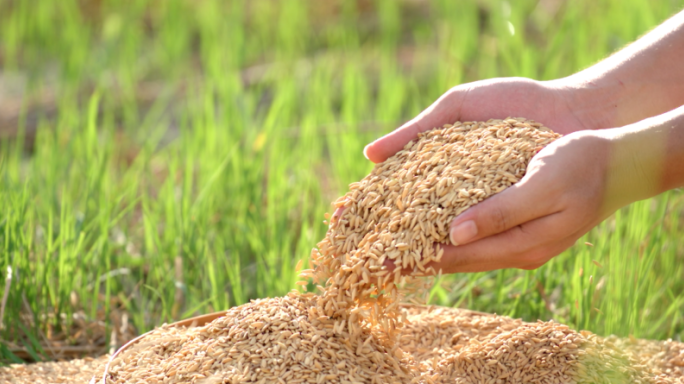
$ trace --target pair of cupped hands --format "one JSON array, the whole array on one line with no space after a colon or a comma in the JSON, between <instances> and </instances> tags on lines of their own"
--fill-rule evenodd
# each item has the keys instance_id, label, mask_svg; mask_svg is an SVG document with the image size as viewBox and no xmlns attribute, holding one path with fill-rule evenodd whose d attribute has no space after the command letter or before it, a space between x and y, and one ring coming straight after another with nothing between
<instances>
[{"instance_id":1,"label":"pair of cupped hands","mask_svg":"<svg viewBox=\"0 0 684 384\"><path fill-rule=\"evenodd\" d=\"M572 89L556 81L543 82L520 78L502 78L469 83L452 88L418 116L394 131L369 144L363 154L374 163L382 162L400 150L420 132L458 121L485 121L493 118L522 117L539 122L564 136L542 149L529 163L526 174L518 183L470 208L456 217L450 225L450 239L453 244L442 244L444 255L440 263L433 263L434 270L445 273L485 271L506 268L536 269L572 245L583 235L620 207L619 203L608 204L605 200L611 137L610 130L595 130L605 123L601 116L584 113L575 108L576 97L571 95Z\"/></svg>"}]
</instances>

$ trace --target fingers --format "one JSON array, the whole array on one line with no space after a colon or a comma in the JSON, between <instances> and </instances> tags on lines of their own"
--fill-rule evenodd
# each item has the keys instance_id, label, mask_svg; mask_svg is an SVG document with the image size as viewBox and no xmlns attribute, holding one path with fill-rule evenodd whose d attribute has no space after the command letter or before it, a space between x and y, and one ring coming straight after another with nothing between
<instances>
[{"instance_id":1,"label":"fingers","mask_svg":"<svg viewBox=\"0 0 684 384\"><path fill-rule=\"evenodd\" d=\"M450 240L453 245L464 245L492 235L500 233L532 220L558 212L557 201L549 197L552 196L546 184L533 179L526 179L491 197L473 206L454 219L450 226Z\"/></svg>"},{"instance_id":2,"label":"fingers","mask_svg":"<svg viewBox=\"0 0 684 384\"><path fill-rule=\"evenodd\" d=\"M418 133L437 127L458 121L460 112L460 102L467 90L459 89L455 89L446 93L415 118L394 131L367 145L364 150L364 155L370 160L375 163L380 163L393 155L400 150L409 142L417 137Z\"/></svg>"},{"instance_id":3,"label":"fingers","mask_svg":"<svg viewBox=\"0 0 684 384\"><path fill-rule=\"evenodd\" d=\"M427 267L432 266L436 272L441 268L444 273L469 272L478 272L506 268L516 268L531 269L539 267L551 258L571 246L576 239L573 235L569 237L565 230L566 213L562 212L546 216L514 227L503 232L466 245L459 246L443 245L444 254L440 263L432 263Z\"/></svg>"}]
</instances>

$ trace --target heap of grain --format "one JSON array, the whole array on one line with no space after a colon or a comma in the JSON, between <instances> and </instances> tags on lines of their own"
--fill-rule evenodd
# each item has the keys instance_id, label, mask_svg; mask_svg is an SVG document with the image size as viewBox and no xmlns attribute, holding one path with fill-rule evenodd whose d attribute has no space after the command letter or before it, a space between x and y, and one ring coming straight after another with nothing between
<instances>
[{"instance_id":1,"label":"heap of grain","mask_svg":"<svg viewBox=\"0 0 684 384\"><path fill-rule=\"evenodd\" d=\"M684 353L684 344L670 341L662 342L631 341L602 338L585 331L579 333L553 322L525 323L517 319L459 309L401 304L400 311L408 322L400 330L399 342L403 351L397 348L393 352L380 344L369 331L353 342L339 322L315 319L309 312L315 304L315 296L293 292L283 298L257 300L229 310L226 315L204 326L185 329L162 327L112 362L108 383L275 383L474 383L578 383L582 384L643 383L683 383L682 357Z\"/></svg>"},{"instance_id":2,"label":"heap of grain","mask_svg":"<svg viewBox=\"0 0 684 384\"><path fill-rule=\"evenodd\" d=\"M442 251L435 245L448 242L448 223L465 209L506 188L521 179L531 158L543 147L560 136L539 124L521 118L452 124L425 132L392 157L380 164L363 180L350 186L350 191L335 203L341 213L334 215L326 236L311 254L311 269L302 272L302 286L311 278L323 292L319 295L290 293L287 297L258 301L233 309L207 326L184 330L163 328L120 356L109 372L115 382L314 382L433 382L440 378L460 378L472 361L477 367L476 351L469 350L462 361L451 351L426 367L424 361L416 364L412 355L403 353L397 331L407 318L400 305L407 282L402 272L412 277L437 272L430 264L441 259ZM554 328L564 343L564 351L578 342L576 333ZM520 330L508 338L543 337L532 330ZM498 367L491 367L481 375L500 374ZM566 355L556 354L552 364ZM440 334L439 338L455 336Z\"/></svg>"},{"instance_id":3,"label":"heap of grain","mask_svg":"<svg viewBox=\"0 0 684 384\"><path fill-rule=\"evenodd\" d=\"M623 340L614 338L601 338L587 331L577 332L553 321L528 323L506 317L448 308L417 306L404 310L409 322L401 331L401 344L405 352L414 358L419 367L421 383L540 383L555 384L559 383L596 384L630 383L635 384L657 383L684 383L684 370L673 369L684 354L684 343L640 341L640 355L630 350Z\"/></svg>"},{"instance_id":4,"label":"heap of grain","mask_svg":"<svg viewBox=\"0 0 684 384\"><path fill-rule=\"evenodd\" d=\"M393 351L383 345L367 330L353 343L342 322L319 318L311 314L316 300L313 294L300 294L295 290L286 297L257 300L229 310L225 315L204 326L189 328L161 327L113 361L109 370L110 377L114 383L257 383L408 383L416 375L409 372L413 364L409 355L404 356L398 348Z\"/></svg>"},{"instance_id":5,"label":"heap of grain","mask_svg":"<svg viewBox=\"0 0 684 384\"><path fill-rule=\"evenodd\" d=\"M537 122L510 118L483 122L459 122L422 133L395 155L375 166L371 173L359 182L350 184L350 191L335 202L338 211L332 218L328 232L311 255L312 269L303 271L302 276L322 285L316 313L321 316L348 319L350 334L355 335L365 326L381 329L391 338L402 319L397 306L405 292L412 292L416 288L401 291L400 287L407 283L405 275L437 274L431 263L440 261L443 253L436 245L449 242L448 227L453 218L471 206L503 190L521 179L531 158L542 148L560 136Z\"/></svg>"},{"instance_id":6,"label":"heap of grain","mask_svg":"<svg viewBox=\"0 0 684 384\"><path fill-rule=\"evenodd\" d=\"M538 150L559 136L539 124L519 118L475 123L457 123L423 133L401 151L378 166L366 178L350 186L350 192L335 202L339 210L331 221L329 231L311 255L312 268L303 272L302 286L311 278L322 292L318 295L294 291L284 297L258 300L228 310L226 314L203 326L185 328L163 326L117 356L110 364L106 383L371 383L613 383L680 383L684 374L684 345L668 341L630 352L628 345L552 322L525 323L519 320L463 310L410 305L401 303L406 273L412 281L418 275L435 273L433 264L443 256L436 245L448 242L448 223L463 210L520 180L530 159Z\"/></svg>"},{"instance_id":7,"label":"heap of grain","mask_svg":"<svg viewBox=\"0 0 684 384\"><path fill-rule=\"evenodd\" d=\"M88 357L81 359L76 359L65 361L58 361L40 362L29 364L13 364L0 366L0 383L5 384L60 384L87 383L93 376L101 378L103 373L104 367L109 357L108 354L97 358Z\"/></svg>"},{"instance_id":8,"label":"heap of grain","mask_svg":"<svg viewBox=\"0 0 684 384\"><path fill-rule=\"evenodd\" d=\"M658 379L662 380L678 378L680 383L684 384L684 343L671 340L658 341L638 339L631 337L623 339L612 336L605 339L607 343L611 344L616 349L623 351L633 360L639 361L640 364L648 366L656 374Z\"/></svg>"}]
</instances>

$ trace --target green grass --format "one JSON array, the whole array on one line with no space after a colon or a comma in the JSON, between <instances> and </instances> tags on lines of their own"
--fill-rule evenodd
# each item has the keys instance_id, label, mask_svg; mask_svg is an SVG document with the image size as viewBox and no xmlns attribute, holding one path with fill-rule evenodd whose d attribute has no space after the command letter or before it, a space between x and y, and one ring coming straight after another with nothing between
<instances>
[{"instance_id":1,"label":"green grass","mask_svg":"<svg viewBox=\"0 0 684 384\"><path fill-rule=\"evenodd\" d=\"M3 78L22 85L14 97L23 105L14 129L0 143L0 298L5 291L8 266L13 272L0 338L0 355L8 362L7 343L35 346L45 333L69 326L72 314L81 311L90 319L105 318L114 309L125 309L139 333L162 323L222 309L259 297L283 295L295 286L295 266L324 234L323 213L348 184L363 177L373 166L361 155L363 145L417 114L448 88L459 83L497 76L524 76L543 80L565 76L592 64L641 35L684 6L684 1L615 0L558 2L540 1L343 1L333 4L311 1L113 1L38 0L31 2L0 0L0 62ZM684 193L679 189L619 211L564 253L536 271L508 270L443 277L431 295L431 303L458 306L533 320L550 318L599 333L660 339L684 337Z\"/></svg>"}]
</instances>

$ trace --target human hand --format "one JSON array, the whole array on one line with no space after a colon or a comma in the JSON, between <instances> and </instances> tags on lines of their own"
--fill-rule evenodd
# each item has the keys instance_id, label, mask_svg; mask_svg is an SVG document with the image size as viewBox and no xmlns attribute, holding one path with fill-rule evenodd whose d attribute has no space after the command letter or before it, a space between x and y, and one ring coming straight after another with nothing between
<instances>
[{"instance_id":1,"label":"human hand","mask_svg":"<svg viewBox=\"0 0 684 384\"><path fill-rule=\"evenodd\" d=\"M364 156L376 163L382 162L400 150L410 141L416 138L419 132L459 121L482 121L495 118L503 119L507 117L523 117L540 122L558 133L567 134L580 130L598 128L595 115L588 119L573 106L577 99L574 94L575 87L564 80L541 82L523 78L499 78L460 85L452 88L418 116L396 130L369 144L364 150Z\"/></svg>"},{"instance_id":2,"label":"human hand","mask_svg":"<svg viewBox=\"0 0 684 384\"><path fill-rule=\"evenodd\" d=\"M452 244L438 244L444 252L440 262L431 262L424 268L445 273L476 272L507 268L536 269L575 243L575 241L623 205L645 196L631 193L637 189L629 179L635 167L641 169L640 162L628 157L635 152L619 141L619 129L604 130L587 130L571 133L556 140L540 151L529 163L524 177L514 185L469 208L454 219L450 226L450 239ZM338 209L333 216L332 223L341 216L342 210ZM394 263L390 259L384 264L390 269L394 269ZM638 144L638 140L631 140L630 147ZM627 157L615 157L617 151Z\"/></svg>"},{"instance_id":3,"label":"human hand","mask_svg":"<svg viewBox=\"0 0 684 384\"><path fill-rule=\"evenodd\" d=\"M535 269L574 244L575 241L618 209L633 202L651 197L670 189L684 185L684 116L684 106L667 113L619 128L576 132L560 138L543 149L530 161L526 174L518 183L470 208L455 218L450 227L451 242L459 245L442 245L445 254L440 262L430 265L436 270L442 269L444 273L482 271L507 268Z\"/></svg>"},{"instance_id":4,"label":"human hand","mask_svg":"<svg viewBox=\"0 0 684 384\"><path fill-rule=\"evenodd\" d=\"M605 141L587 134L576 134L561 139L537 155L531 163L526 177L516 185L461 214L453 221L451 229L462 223L455 237L461 246L442 245L445 252L441 262L431 266L446 273L483 271L511 267L530 269L538 267L566 248L604 217L596 210L600 204L603 175L601 167L597 166L598 158L606 154ZM417 117L391 133L369 144L363 151L367 158L376 163L383 161L401 149L420 132L456 121L475 121L520 116L541 122L558 133L568 135L581 130L598 128L597 119L580 119L581 113L573 109L575 87L562 81L542 82L521 78L501 78L460 85L451 89ZM587 172L592 174L593 185L586 184ZM570 178L568 166L575 170ZM469 231L476 233L466 240ZM338 209L333 216L342 214Z\"/></svg>"},{"instance_id":5,"label":"human hand","mask_svg":"<svg viewBox=\"0 0 684 384\"><path fill-rule=\"evenodd\" d=\"M444 255L441 261L428 266L446 273L483 271L504 268L535 269L569 247L581 236L623 205L658 194L663 189L652 175L658 175L664 153L676 151L664 150L663 143L682 142L674 139L681 130L666 138L657 131L661 125L673 126L669 120L662 122L655 118L621 128L597 130L609 120L600 115L584 113L586 109L569 100L578 100L578 95L572 93L573 86L559 81L546 83L523 79L496 79L456 87L448 92L414 120L367 146L365 153L372 161L381 162L401 149L421 131L458 120L482 120L512 116L523 116L543 123L558 132L566 135L542 150L530 163L525 177L514 186L472 207L454 219L450 227L453 231L451 240L459 245L443 245ZM678 180L684 176L670 170L667 179ZM583 100L584 106L593 104L592 100ZM340 216L342 210L337 210L332 218Z\"/></svg>"},{"instance_id":6,"label":"human hand","mask_svg":"<svg viewBox=\"0 0 684 384\"><path fill-rule=\"evenodd\" d=\"M440 262L430 265L436 270L440 269L445 273L485 271L506 268L536 269L572 245L579 238L625 203L622 199L606 199L611 171L611 151L612 139L601 131L580 131L560 138L539 152L530 162L526 174L518 183L470 208L458 216L451 224L451 242L459 245L442 245L445 254Z\"/></svg>"}]
</instances>

